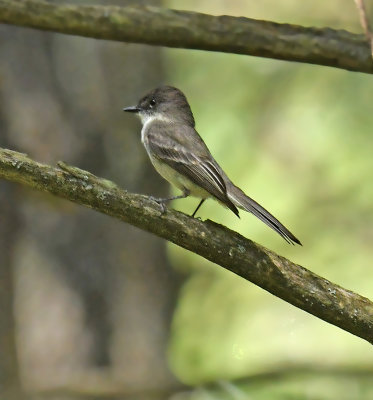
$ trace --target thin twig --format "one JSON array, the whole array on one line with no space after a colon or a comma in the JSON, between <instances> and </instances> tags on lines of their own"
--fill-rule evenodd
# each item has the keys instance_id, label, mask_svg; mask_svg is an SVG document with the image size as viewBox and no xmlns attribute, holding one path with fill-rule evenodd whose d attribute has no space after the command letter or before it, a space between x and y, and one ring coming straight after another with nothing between
<instances>
[{"instance_id":1,"label":"thin twig","mask_svg":"<svg viewBox=\"0 0 373 400\"><path fill-rule=\"evenodd\" d=\"M366 8L364 2L364 0L355 0L355 3L359 12L360 22L366 36L370 44L371 52L372 60L373 58L373 35L367 14Z\"/></svg>"}]
</instances>

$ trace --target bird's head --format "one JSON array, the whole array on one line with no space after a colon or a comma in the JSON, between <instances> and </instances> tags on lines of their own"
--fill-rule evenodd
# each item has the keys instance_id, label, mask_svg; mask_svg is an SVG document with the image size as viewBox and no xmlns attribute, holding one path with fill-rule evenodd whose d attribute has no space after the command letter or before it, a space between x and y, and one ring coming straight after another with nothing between
<instances>
[{"instance_id":1,"label":"bird's head","mask_svg":"<svg viewBox=\"0 0 373 400\"><path fill-rule=\"evenodd\" d=\"M137 113L141 119L143 124L151 119L169 120L175 122L188 124L194 126L194 120L192 112L185 96L179 89L169 86L162 86L153 90L140 99L140 100L136 106L127 107L123 109L123 111Z\"/></svg>"}]
</instances>

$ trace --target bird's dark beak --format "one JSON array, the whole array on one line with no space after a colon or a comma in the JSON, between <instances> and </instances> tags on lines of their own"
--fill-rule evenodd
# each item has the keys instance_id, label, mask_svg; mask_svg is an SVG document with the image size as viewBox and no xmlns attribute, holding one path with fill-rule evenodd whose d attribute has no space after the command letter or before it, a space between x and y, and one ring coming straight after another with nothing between
<instances>
[{"instance_id":1,"label":"bird's dark beak","mask_svg":"<svg viewBox=\"0 0 373 400\"><path fill-rule=\"evenodd\" d=\"M131 106L129 107L123 108L123 111L128 112L137 113L141 111L141 108L140 108L136 106Z\"/></svg>"}]
</instances>

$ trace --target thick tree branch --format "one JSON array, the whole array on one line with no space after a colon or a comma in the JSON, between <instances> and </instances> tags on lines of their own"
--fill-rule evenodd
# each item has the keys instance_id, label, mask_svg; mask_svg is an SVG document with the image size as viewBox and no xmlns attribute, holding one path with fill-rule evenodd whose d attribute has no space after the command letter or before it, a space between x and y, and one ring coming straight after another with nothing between
<instances>
[{"instance_id":1,"label":"thick tree branch","mask_svg":"<svg viewBox=\"0 0 373 400\"><path fill-rule=\"evenodd\" d=\"M369 73L373 72L369 45L363 35L357 35L345 31L326 28L319 29L257 20L241 17L219 16L183 11L171 10L148 6L129 6L125 7L105 6L63 5L36 0L0 0L0 22L15 25L95 38L173 47L206 50L249 55L330 66L349 70Z\"/></svg>"},{"instance_id":2,"label":"thick tree branch","mask_svg":"<svg viewBox=\"0 0 373 400\"><path fill-rule=\"evenodd\" d=\"M121 220L166 239L207 259L227 269L301 309L368 341L373 344L373 303L366 298L347 290L260 246L225 227L208 220L203 222L176 211L169 210L162 216L159 206L144 195L132 194L122 190L113 183L95 176L85 171L59 163L60 168L38 163L23 154L8 150L0 149L0 178L20 183L26 186L47 192L93 209Z\"/></svg>"}]
</instances>

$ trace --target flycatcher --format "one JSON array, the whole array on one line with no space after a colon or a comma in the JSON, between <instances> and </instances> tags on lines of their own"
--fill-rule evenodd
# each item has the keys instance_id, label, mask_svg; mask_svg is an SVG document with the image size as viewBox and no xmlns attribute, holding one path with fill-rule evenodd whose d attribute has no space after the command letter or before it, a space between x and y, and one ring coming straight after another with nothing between
<instances>
[{"instance_id":1,"label":"flycatcher","mask_svg":"<svg viewBox=\"0 0 373 400\"><path fill-rule=\"evenodd\" d=\"M192 215L193 217L207 198L212 198L218 201L239 216L238 207L253 214L283 237L287 242L301 244L299 240L283 225L273 216L255 201L249 197L240 189L234 185L213 157L204 142L195 129L195 121L190 107L184 94L176 88L168 86L163 86L153 90L142 98L136 106L124 108L123 111L137 113L143 125L141 133L141 139L153 165L160 175L182 191L182 195L164 199L153 199L162 206L163 213L168 201L192 196L202 199Z\"/></svg>"}]
</instances>

